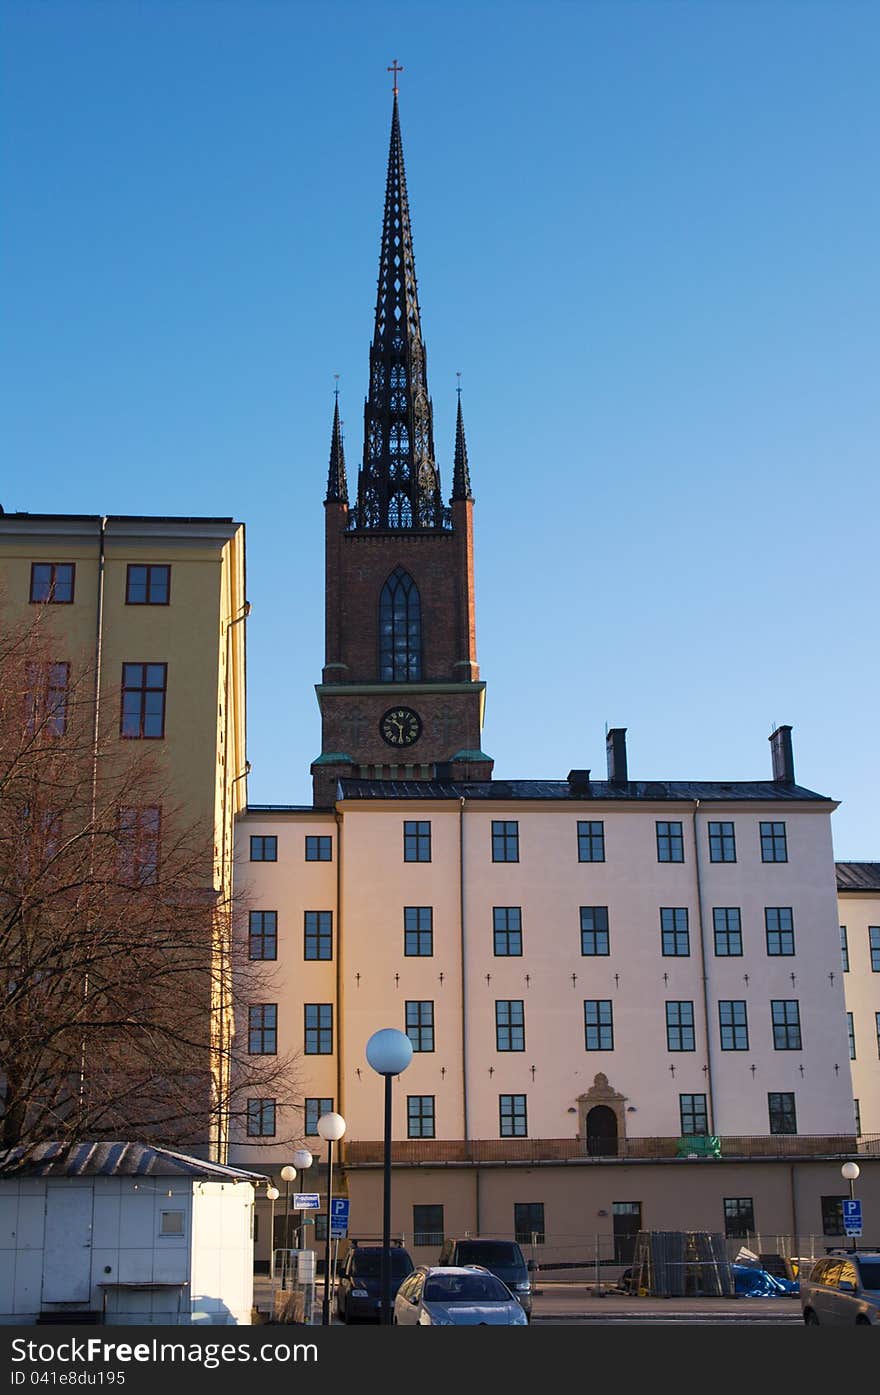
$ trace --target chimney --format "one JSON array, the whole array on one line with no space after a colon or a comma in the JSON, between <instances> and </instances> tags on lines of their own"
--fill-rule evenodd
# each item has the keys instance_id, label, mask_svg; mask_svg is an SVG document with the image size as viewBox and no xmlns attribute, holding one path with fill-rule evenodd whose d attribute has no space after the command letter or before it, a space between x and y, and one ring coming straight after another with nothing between
<instances>
[{"instance_id":1,"label":"chimney","mask_svg":"<svg viewBox=\"0 0 880 1395\"><path fill-rule=\"evenodd\" d=\"M626 728L617 728L608 730L606 737L608 779L611 784L624 786L627 782Z\"/></svg>"},{"instance_id":2,"label":"chimney","mask_svg":"<svg viewBox=\"0 0 880 1395\"><path fill-rule=\"evenodd\" d=\"M569 786L570 795L574 797L587 798L591 797L590 774L590 769L574 769L569 771L567 779Z\"/></svg>"},{"instance_id":3,"label":"chimney","mask_svg":"<svg viewBox=\"0 0 880 1395\"><path fill-rule=\"evenodd\" d=\"M776 729L769 738L771 746L773 777L774 782L795 784L792 742L791 733L793 728L787 724Z\"/></svg>"}]
</instances>

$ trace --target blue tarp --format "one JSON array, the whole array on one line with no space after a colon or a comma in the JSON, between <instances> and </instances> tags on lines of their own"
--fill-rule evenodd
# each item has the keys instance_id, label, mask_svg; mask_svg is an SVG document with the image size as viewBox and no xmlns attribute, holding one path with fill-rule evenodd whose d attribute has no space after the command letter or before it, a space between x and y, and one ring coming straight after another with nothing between
<instances>
[{"instance_id":1,"label":"blue tarp","mask_svg":"<svg viewBox=\"0 0 880 1395\"><path fill-rule=\"evenodd\" d=\"M777 1277L763 1269L745 1265L732 1264L731 1268L733 1273L735 1293L740 1296L791 1296L799 1293L799 1282Z\"/></svg>"}]
</instances>

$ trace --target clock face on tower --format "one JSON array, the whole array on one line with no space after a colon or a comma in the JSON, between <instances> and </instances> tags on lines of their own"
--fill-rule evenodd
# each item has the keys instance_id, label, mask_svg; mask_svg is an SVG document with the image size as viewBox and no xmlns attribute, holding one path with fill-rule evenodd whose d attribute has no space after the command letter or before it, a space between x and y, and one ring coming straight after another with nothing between
<instances>
[{"instance_id":1,"label":"clock face on tower","mask_svg":"<svg viewBox=\"0 0 880 1395\"><path fill-rule=\"evenodd\" d=\"M404 747L414 744L420 737L422 730L422 723L418 714L408 707L396 707L387 711L382 717L379 724L380 733L384 741L391 746Z\"/></svg>"}]
</instances>

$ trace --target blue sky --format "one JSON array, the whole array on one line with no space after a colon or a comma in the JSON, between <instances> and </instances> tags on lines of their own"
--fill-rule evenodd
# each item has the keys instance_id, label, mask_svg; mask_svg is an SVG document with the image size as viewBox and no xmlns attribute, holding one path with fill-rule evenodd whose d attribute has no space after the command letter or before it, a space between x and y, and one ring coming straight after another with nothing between
<instances>
[{"instance_id":1,"label":"blue sky","mask_svg":"<svg viewBox=\"0 0 880 1395\"><path fill-rule=\"evenodd\" d=\"M877 601L878 421L878 81L880 7L872 3L685 0L298 4L296 0L5 0L0 42L3 435L0 500L7 510L234 515L248 525L250 800L306 803L321 733L314 690L323 660L323 509L334 375L339 373L350 477L356 472L375 292L391 94L387 64L399 57L402 122L437 449L445 492L451 485L456 372L460 369L476 509L478 653L489 691L484 742L500 776L563 778L574 765L604 775L604 724L627 726L633 778L765 779L773 724L792 723L798 780L843 802L833 821L837 857L880 860Z\"/></svg>"}]
</instances>

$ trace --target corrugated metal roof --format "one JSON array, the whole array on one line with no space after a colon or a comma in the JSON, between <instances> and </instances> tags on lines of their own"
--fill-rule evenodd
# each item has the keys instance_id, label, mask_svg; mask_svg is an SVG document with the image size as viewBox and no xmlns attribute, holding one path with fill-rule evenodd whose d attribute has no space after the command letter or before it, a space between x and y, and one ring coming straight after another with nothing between
<instances>
[{"instance_id":1,"label":"corrugated metal roof","mask_svg":"<svg viewBox=\"0 0 880 1395\"><path fill-rule=\"evenodd\" d=\"M45 1142L28 1151L21 1147L0 1151L0 1175L56 1177L96 1176L150 1176L199 1178L204 1180L258 1182L269 1180L262 1174L224 1166L181 1153L136 1142L105 1141L70 1144L59 1142Z\"/></svg>"},{"instance_id":2,"label":"corrugated metal roof","mask_svg":"<svg viewBox=\"0 0 880 1395\"><path fill-rule=\"evenodd\" d=\"M841 891L875 891L880 892L880 862L836 862L837 878L837 888Z\"/></svg>"},{"instance_id":3,"label":"corrugated metal roof","mask_svg":"<svg viewBox=\"0 0 880 1395\"><path fill-rule=\"evenodd\" d=\"M383 799L512 800L569 800L580 803L602 800L627 801L649 800L674 801L753 801L757 802L804 801L833 802L830 798L799 786L769 780L752 782L678 781L632 781L619 785L604 781L589 781L589 795L573 792L567 780L525 780L473 782L445 780L380 780L344 778L338 782L342 798L357 800Z\"/></svg>"}]
</instances>

